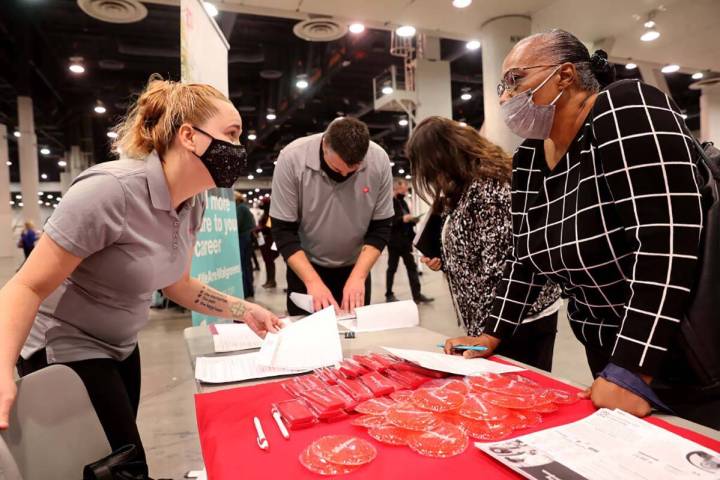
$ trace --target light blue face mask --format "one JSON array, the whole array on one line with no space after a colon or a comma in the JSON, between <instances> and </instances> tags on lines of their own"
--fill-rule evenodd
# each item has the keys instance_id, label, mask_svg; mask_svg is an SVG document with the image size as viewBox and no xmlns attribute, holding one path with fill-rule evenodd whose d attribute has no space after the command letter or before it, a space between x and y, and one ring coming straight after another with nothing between
<instances>
[{"instance_id":1,"label":"light blue face mask","mask_svg":"<svg viewBox=\"0 0 720 480\"><path fill-rule=\"evenodd\" d=\"M535 93L544 86L553 75L560 69L558 65L542 83L535 88L518 94L513 97L501 105L500 109L504 122L511 131L522 138L531 139L545 139L549 136L553 123L555 108L555 104L561 96L563 92L562 90L549 105L538 105L533 102L532 98Z\"/></svg>"}]
</instances>

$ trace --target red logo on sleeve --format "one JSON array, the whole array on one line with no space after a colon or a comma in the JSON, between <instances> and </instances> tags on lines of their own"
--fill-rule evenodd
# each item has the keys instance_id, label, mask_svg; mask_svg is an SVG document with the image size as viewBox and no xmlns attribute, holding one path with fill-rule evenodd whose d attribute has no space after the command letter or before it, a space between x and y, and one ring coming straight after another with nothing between
<instances>
[{"instance_id":1,"label":"red logo on sleeve","mask_svg":"<svg viewBox=\"0 0 720 480\"><path fill-rule=\"evenodd\" d=\"M367 194L368 193L370 192L370 188L367 186L366 185L363 189L363 192Z\"/></svg>"}]
</instances>

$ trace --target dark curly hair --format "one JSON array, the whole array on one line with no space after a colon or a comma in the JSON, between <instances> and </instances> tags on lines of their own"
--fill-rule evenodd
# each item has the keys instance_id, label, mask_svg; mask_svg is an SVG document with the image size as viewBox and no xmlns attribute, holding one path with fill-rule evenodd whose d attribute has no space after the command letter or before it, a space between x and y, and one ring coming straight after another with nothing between
<instances>
[{"instance_id":1,"label":"dark curly hair","mask_svg":"<svg viewBox=\"0 0 720 480\"><path fill-rule=\"evenodd\" d=\"M359 164L364 158L368 150L370 141L369 130L366 124L359 120L349 117L344 117L337 119L330 123L323 137L328 147L343 159L343 161L350 166Z\"/></svg>"}]
</instances>

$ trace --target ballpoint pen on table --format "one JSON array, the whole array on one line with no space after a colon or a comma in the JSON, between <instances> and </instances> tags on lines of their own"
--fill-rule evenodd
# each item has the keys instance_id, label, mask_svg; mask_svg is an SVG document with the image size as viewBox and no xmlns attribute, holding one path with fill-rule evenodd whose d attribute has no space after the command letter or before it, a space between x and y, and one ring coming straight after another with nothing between
<instances>
[{"instance_id":1,"label":"ballpoint pen on table","mask_svg":"<svg viewBox=\"0 0 720 480\"><path fill-rule=\"evenodd\" d=\"M254 417L254 425L256 430L257 436L256 440L258 445L262 450L266 450L270 447L267 439L264 433L262 426L258 417Z\"/></svg>"},{"instance_id":2,"label":"ballpoint pen on table","mask_svg":"<svg viewBox=\"0 0 720 480\"><path fill-rule=\"evenodd\" d=\"M290 435L286 427L281 418L280 412L277 408L273 407L271 411L272 416L276 423L281 434L285 439L289 439Z\"/></svg>"},{"instance_id":3,"label":"ballpoint pen on table","mask_svg":"<svg viewBox=\"0 0 720 480\"><path fill-rule=\"evenodd\" d=\"M487 351L487 347L481 346L459 345L455 345L452 349L461 350L483 351ZM437 344L437 347L442 348L444 348L445 344Z\"/></svg>"}]
</instances>

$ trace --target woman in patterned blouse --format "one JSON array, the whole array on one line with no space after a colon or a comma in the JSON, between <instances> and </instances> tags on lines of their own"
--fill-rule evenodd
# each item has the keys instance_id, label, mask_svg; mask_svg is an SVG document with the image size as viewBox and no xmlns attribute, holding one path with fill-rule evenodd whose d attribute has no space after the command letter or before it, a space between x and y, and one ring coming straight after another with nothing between
<instances>
[{"instance_id":1,"label":"woman in patterned blouse","mask_svg":"<svg viewBox=\"0 0 720 480\"><path fill-rule=\"evenodd\" d=\"M415 188L428 203L435 204L444 216L442 259L422 259L433 271L442 268L446 275L459 320L463 323L468 335L474 337L482 333L490 314L495 293L495 286L501 278L505 260L510 253L512 226L510 212L510 191L511 159L504 151L482 137L476 130L442 117L431 117L424 120L417 126L408 142L407 152L412 168ZM496 352L546 370L551 370L559 304L559 289L551 286L544 290L528 311L520 333ZM462 344L468 337L451 340ZM473 351L465 351L466 356L472 356Z\"/></svg>"},{"instance_id":2,"label":"woman in patterned blouse","mask_svg":"<svg viewBox=\"0 0 720 480\"><path fill-rule=\"evenodd\" d=\"M703 210L695 175L697 154L677 106L664 92L636 80L611 83L615 73L602 50L590 56L584 45L570 33L556 30L527 37L515 46L503 62L504 75L498 91L505 122L511 130L527 139L514 154L512 187L513 251L506 264L486 330L474 343L489 346L488 355L501 342L509 340L540 290L536 285L548 278L561 286L568 299L568 316L572 329L586 349L588 362L596 379L586 393L597 407L618 408L641 417L658 408L716 428L720 428L720 392L703 386L688 362L689 349L680 337L680 324L693 287L703 224Z\"/></svg>"}]
</instances>

